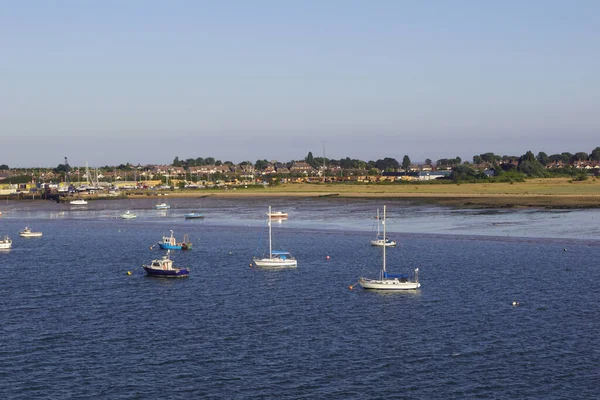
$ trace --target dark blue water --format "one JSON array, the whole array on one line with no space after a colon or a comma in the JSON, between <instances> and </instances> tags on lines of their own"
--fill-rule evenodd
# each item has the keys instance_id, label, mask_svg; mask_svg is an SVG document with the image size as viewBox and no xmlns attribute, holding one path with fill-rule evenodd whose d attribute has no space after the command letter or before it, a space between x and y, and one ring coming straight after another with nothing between
<instances>
[{"instance_id":1,"label":"dark blue water","mask_svg":"<svg viewBox=\"0 0 600 400\"><path fill-rule=\"evenodd\" d=\"M0 398L21 399L109 398L113 399L178 398L237 399L522 398L533 399L596 398L600 380L600 264L600 241L577 238L547 238L531 229L531 237L489 236L476 229L459 234L415 233L401 223L406 212L421 213L424 227L437 215L449 216L451 212L397 204L388 205L399 247L387 250L389 270L406 273L418 266L422 288L416 292L380 293L347 288L363 274L375 276L381 265L381 250L367 245L373 235L371 218L380 203L372 201L272 200L275 208L290 212L290 220L273 226L275 245L291 251L298 259L298 269L272 271L248 267L264 233L263 217L268 205L262 201L173 199L168 213L152 210L154 200L99 202L80 210L52 203L14 203L1 205L0 234L10 234L14 241L12 251L0 253ZM140 266L165 252L148 248L171 229L179 239L187 232L195 244L193 251L173 253L174 263L192 268L189 279L169 280L146 277ZM44 233L42 238L23 239L17 234L26 224ZM181 215L193 208L205 212L206 220L184 221ZM126 221L113 218L128 208L138 214L138 220ZM552 227L556 214L541 213L534 217ZM523 232L529 218L525 214L513 216ZM482 226L502 222L494 213ZM457 227L470 219L461 213Z\"/></svg>"}]
</instances>

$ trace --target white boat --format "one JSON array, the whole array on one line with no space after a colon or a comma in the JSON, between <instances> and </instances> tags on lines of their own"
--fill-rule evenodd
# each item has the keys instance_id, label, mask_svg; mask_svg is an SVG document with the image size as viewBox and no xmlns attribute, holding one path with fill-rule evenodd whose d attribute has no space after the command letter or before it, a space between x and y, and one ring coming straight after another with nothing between
<instances>
[{"instance_id":1,"label":"white boat","mask_svg":"<svg viewBox=\"0 0 600 400\"><path fill-rule=\"evenodd\" d=\"M386 271L386 246L382 246L383 252L383 257L382 270L381 268L379 279L372 279L360 277L358 283L365 289L388 290L413 290L418 288L421 286L418 280L418 268L414 270L414 280L410 280L408 276L403 274L391 274ZM386 212L386 208L384 205L383 218L383 231L384 237L386 231L385 220Z\"/></svg>"},{"instance_id":2,"label":"white boat","mask_svg":"<svg viewBox=\"0 0 600 400\"><path fill-rule=\"evenodd\" d=\"M297 261L289 252L281 250L273 250L272 247L271 208L270 206L269 206L268 220L269 232L269 251L267 256L262 258L258 257L254 257L253 260L254 264L258 267L269 267L273 268L290 267L297 267Z\"/></svg>"},{"instance_id":3,"label":"white boat","mask_svg":"<svg viewBox=\"0 0 600 400\"><path fill-rule=\"evenodd\" d=\"M71 200L70 203L72 205L86 205L89 203L86 200L82 199Z\"/></svg>"},{"instance_id":4,"label":"white boat","mask_svg":"<svg viewBox=\"0 0 600 400\"><path fill-rule=\"evenodd\" d=\"M42 236L42 232L33 232L29 227L25 227L22 231L18 232L21 237L40 237Z\"/></svg>"},{"instance_id":5,"label":"white boat","mask_svg":"<svg viewBox=\"0 0 600 400\"><path fill-rule=\"evenodd\" d=\"M155 205L156 209L163 210L170 209L170 205L167 205L169 204L162 202L164 203L157 204L156 207Z\"/></svg>"},{"instance_id":6,"label":"white boat","mask_svg":"<svg viewBox=\"0 0 600 400\"><path fill-rule=\"evenodd\" d=\"M288 214L280 211L275 211L277 212L269 212L268 215L269 215L271 219L286 219L288 218Z\"/></svg>"},{"instance_id":7,"label":"white boat","mask_svg":"<svg viewBox=\"0 0 600 400\"><path fill-rule=\"evenodd\" d=\"M138 216L132 213L128 210L123 214L120 215L120 218L123 219L134 219Z\"/></svg>"},{"instance_id":8,"label":"white boat","mask_svg":"<svg viewBox=\"0 0 600 400\"><path fill-rule=\"evenodd\" d=\"M7 236L9 235L5 235L3 239L0 240L0 250L4 250L9 249L12 247L12 240Z\"/></svg>"},{"instance_id":9,"label":"white boat","mask_svg":"<svg viewBox=\"0 0 600 400\"><path fill-rule=\"evenodd\" d=\"M384 237L386 236L384 233L383 237L380 233L380 225L385 224L385 222L380 219L379 213L379 209L377 209L377 232L376 237L375 239L370 241L371 246L396 246L397 242L389 239L390 238Z\"/></svg>"}]
</instances>

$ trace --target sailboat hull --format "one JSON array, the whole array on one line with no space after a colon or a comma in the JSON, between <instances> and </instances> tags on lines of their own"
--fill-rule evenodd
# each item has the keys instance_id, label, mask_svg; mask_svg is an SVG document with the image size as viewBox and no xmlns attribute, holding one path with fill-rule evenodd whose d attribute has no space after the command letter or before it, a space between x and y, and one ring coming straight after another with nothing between
<instances>
[{"instance_id":1,"label":"sailboat hull","mask_svg":"<svg viewBox=\"0 0 600 400\"><path fill-rule=\"evenodd\" d=\"M297 261L288 259L285 260L274 258L255 259L257 258L253 259L254 264L258 267L278 268L285 267L297 267Z\"/></svg>"},{"instance_id":2,"label":"sailboat hull","mask_svg":"<svg viewBox=\"0 0 600 400\"><path fill-rule=\"evenodd\" d=\"M379 239L375 240L371 240L370 243L373 246L385 246L387 247L396 246L396 241L392 241L388 240L386 241L382 239Z\"/></svg>"},{"instance_id":3,"label":"sailboat hull","mask_svg":"<svg viewBox=\"0 0 600 400\"><path fill-rule=\"evenodd\" d=\"M390 279L376 280L364 278L360 278L359 283L364 289L385 290L412 290L420 288L420 283L416 282L412 282L408 281L404 282L398 279Z\"/></svg>"}]
</instances>

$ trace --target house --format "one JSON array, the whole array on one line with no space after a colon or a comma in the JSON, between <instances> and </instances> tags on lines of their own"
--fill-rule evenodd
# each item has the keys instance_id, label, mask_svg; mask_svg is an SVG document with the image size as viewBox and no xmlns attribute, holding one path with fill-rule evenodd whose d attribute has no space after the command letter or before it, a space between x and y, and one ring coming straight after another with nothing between
<instances>
[{"instance_id":1,"label":"house","mask_svg":"<svg viewBox=\"0 0 600 400\"><path fill-rule=\"evenodd\" d=\"M314 172L314 168L307 163L302 161L297 161L292 164L290 171L292 173L309 174Z\"/></svg>"}]
</instances>

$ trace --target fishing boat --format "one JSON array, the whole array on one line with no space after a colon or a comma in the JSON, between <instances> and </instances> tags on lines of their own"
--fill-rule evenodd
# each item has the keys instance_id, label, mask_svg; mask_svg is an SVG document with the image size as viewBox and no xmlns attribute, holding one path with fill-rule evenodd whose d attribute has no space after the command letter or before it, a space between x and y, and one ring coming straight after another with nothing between
<instances>
[{"instance_id":1,"label":"fishing boat","mask_svg":"<svg viewBox=\"0 0 600 400\"><path fill-rule=\"evenodd\" d=\"M182 268L176 268L173 264L173 262L170 258L170 249L166 255L159 259L152 260L151 265L143 265L143 268L149 276L164 277L188 277L190 270L188 267Z\"/></svg>"},{"instance_id":2,"label":"fishing boat","mask_svg":"<svg viewBox=\"0 0 600 400\"><path fill-rule=\"evenodd\" d=\"M69 202L72 205L86 205L89 203L84 199L80 199L73 200Z\"/></svg>"},{"instance_id":3,"label":"fishing boat","mask_svg":"<svg viewBox=\"0 0 600 400\"><path fill-rule=\"evenodd\" d=\"M4 250L9 249L12 247L12 241L9 237L8 235L5 235L3 239L0 240L0 250Z\"/></svg>"},{"instance_id":4,"label":"fishing boat","mask_svg":"<svg viewBox=\"0 0 600 400\"><path fill-rule=\"evenodd\" d=\"M185 250L192 249L192 243L189 239L187 233L184 237L182 242L177 242L174 236L173 230L170 230L170 236L163 236L162 240L158 244L161 249L176 250Z\"/></svg>"},{"instance_id":5,"label":"fishing boat","mask_svg":"<svg viewBox=\"0 0 600 400\"><path fill-rule=\"evenodd\" d=\"M273 268L286 267L297 267L297 261L288 251L278 250L273 250L272 246L271 207L269 206L268 218L269 236L269 251L267 256L262 258L254 257L253 260L254 264L258 267L269 267Z\"/></svg>"},{"instance_id":6,"label":"fishing boat","mask_svg":"<svg viewBox=\"0 0 600 400\"><path fill-rule=\"evenodd\" d=\"M204 215L198 212L190 212L192 213L188 213L184 214L185 219L200 219L204 218Z\"/></svg>"},{"instance_id":7,"label":"fishing boat","mask_svg":"<svg viewBox=\"0 0 600 400\"><path fill-rule=\"evenodd\" d=\"M388 239L384 233L383 237L380 233L380 225L384 225L386 221L381 221L379 214L379 209L377 209L377 218L376 216L377 223L376 221L377 227L377 232L375 240L371 240L370 243L373 246L396 246L397 242L389 239L389 237Z\"/></svg>"},{"instance_id":8,"label":"fishing boat","mask_svg":"<svg viewBox=\"0 0 600 400\"><path fill-rule=\"evenodd\" d=\"M274 211L276 212L269 212L268 215L269 215L271 219L277 219L279 220L288 219L288 214L284 212L278 211Z\"/></svg>"},{"instance_id":9,"label":"fishing boat","mask_svg":"<svg viewBox=\"0 0 600 400\"><path fill-rule=\"evenodd\" d=\"M42 236L42 232L32 232L30 228L26 226L23 230L19 232L19 235L22 237L40 237Z\"/></svg>"},{"instance_id":10,"label":"fishing boat","mask_svg":"<svg viewBox=\"0 0 600 400\"><path fill-rule=\"evenodd\" d=\"M386 265L386 246L382 246L383 252L383 261L379 279L372 279L360 277L358 283L365 289L388 290L411 290L419 288L421 286L418 280L418 268L414 270L414 280L410 280L408 276L403 274L392 274L387 272ZM384 205L383 216L383 233L385 238L386 229L385 220L386 212L386 208Z\"/></svg>"},{"instance_id":11,"label":"fishing boat","mask_svg":"<svg viewBox=\"0 0 600 400\"><path fill-rule=\"evenodd\" d=\"M137 215L132 213L128 210L123 214L121 214L119 218L124 219L133 219L137 218Z\"/></svg>"},{"instance_id":12,"label":"fishing boat","mask_svg":"<svg viewBox=\"0 0 600 400\"><path fill-rule=\"evenodd\" d=\"M166 204L168 203L162 202L164 203L157 204L155 207L156 209L163 210L170 209L170 205Z\"/></svg>"}]
</instances>

